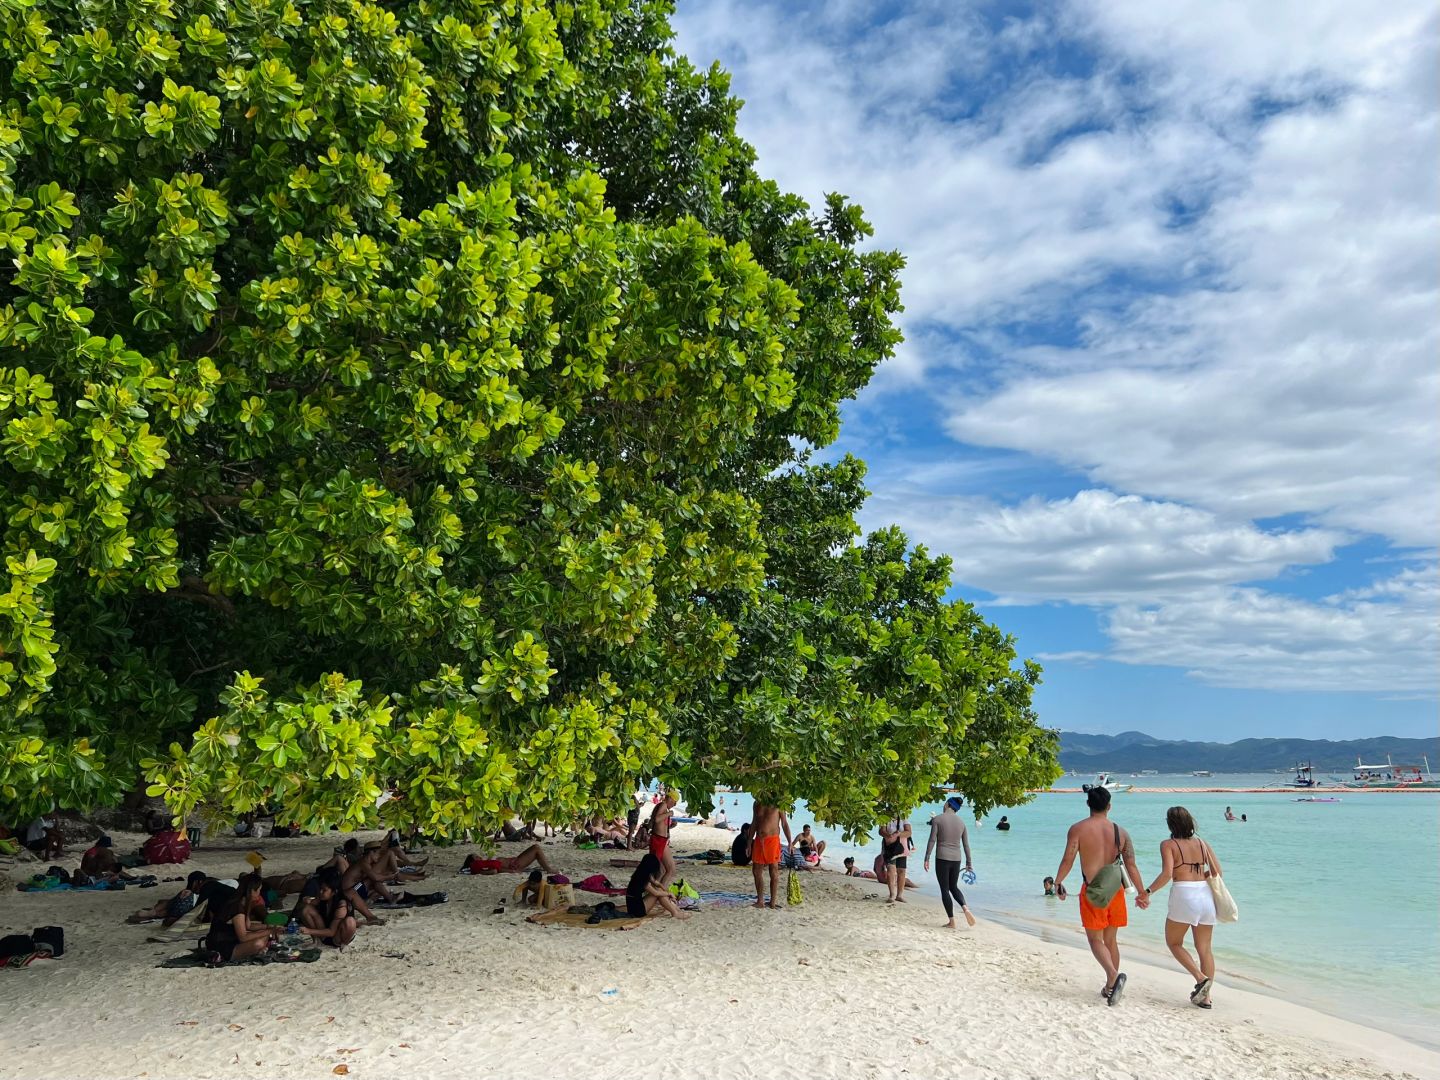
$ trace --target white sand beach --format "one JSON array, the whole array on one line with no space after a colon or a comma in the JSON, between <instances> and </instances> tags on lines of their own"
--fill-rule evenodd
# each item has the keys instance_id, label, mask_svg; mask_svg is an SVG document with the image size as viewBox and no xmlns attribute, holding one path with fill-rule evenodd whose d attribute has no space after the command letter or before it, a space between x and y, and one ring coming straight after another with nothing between
<instances>
[{"instance_id":1,"label":"white sand beach","mask_svg":"<svg viewBox=\"0 0 1440 1080\"><path fill-rule=\"evenodd\" d=\"M186 950L186 943L145 943L151 929L122 923L128 912L179 890L178 883L120 893L20 894L6 881L0 897L0 933L53 924L66 928L67 955L0 972L0 1078L352 1077L356 1078L545 1077L973 1077L1440 1078L1440 1056L1393 1036L1220 984L1211 1013L1190 1007L1183 972L1126 962L1130 982L1123 1003L1108 1009L1098 995L1102 976L1088 954L986 923L972 930L944 931L938 903L923 898L886 908L876 886L822 873L806 874L804 906L776 912L712 906L683 923L658 917L628 931L536 926L519 910L491 914L520 878L455 876L466 848L433 851L431 878L415 891L447 890L449 904L389 914L389 926L362 930L354 945L315 963L171 971L155 965ZM268 872L307 868L327 857L335 837L260 841ZM183 868L156 868L165 877L197 868L232 877L244 868L241 840L203 846ZM575 878L599 869L621 885L629 872L608 866L613 852L582 852L556 841L547 847L558 867ZM699 864L681 870L701 890L749 891L749 871ZM677 849L728 847L725 833L684 825L676 830ZM121 851L138 838L116 836Z\"/></svg>"}]
</instances>

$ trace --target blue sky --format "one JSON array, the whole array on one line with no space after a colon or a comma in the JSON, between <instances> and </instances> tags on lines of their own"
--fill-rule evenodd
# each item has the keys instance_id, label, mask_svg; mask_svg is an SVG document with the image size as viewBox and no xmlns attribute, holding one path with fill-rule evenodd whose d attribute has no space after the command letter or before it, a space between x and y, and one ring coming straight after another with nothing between
<instances>
[{"instance_id":1,"label":"blue sky","mask_svg":"<svg viewBox=\"0 0 1440 1080\"><path fill-rule=\"evenodd\" d=\"M1435 546L1440 510L1440 214L1436 83L1440 20L1428 1L1363 6L1336 0L989 3L925 0L898 6L842 0L681 0L676 22L680 48L700 65L719 60L745 104L740 132L758 148L761 172L814 202L837 190L864 206L880 245L906 253L904 345L847 411L842 438L826 455L853 452L871 466L866 527L899 522L915 540L954 558L958 594L977 603L1047 667L1038 703L1047 724L1089 732L1138 728L1167 737L1436 735L1440 674L1440 587Z\"/></svg>"}]
</instances>

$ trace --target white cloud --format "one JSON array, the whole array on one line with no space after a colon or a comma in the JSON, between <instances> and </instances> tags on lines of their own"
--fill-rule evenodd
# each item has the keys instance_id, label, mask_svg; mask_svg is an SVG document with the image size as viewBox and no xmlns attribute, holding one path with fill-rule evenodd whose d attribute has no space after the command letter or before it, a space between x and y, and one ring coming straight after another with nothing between
<instances>
[{"instance_id":1,"label":"white cloud","mask_svg":"<svg viewBox=\"0 0 1440 1080\"><path fill-rule=\"evenodd\" d=\"M875 27L873 5L690 0L679 11L680 44L701 64L720 57L746 101L740 131L758 147L761 171L812 200L833 189L856 198L877 227L876 243L905 251L906 343L860 402L870 446L918 457L931 440L906 410L885 405L894 389L943 401L954 447L899 484L877 483L866 524L892 519L955 559L959 578L1013 600L1082 602L1104 610L1116 660L1180 666L1219 684L1428 692L1436 685L1436 590L1406 572L1363 594L1309 601L1248 586L1333 557L1341 537L1368 534L1433 552L1440 513L1440 269L1435 70L1440 22L1429 0L1365 6L1330 0L1154 4L1145 0L1066 0L998 25L949 0L920 2ZM1108 490L1057 500L1028 499L1016 463L1048 462ZM1280 532L1254 522L1289 514L1308 525ZM1015 453L981 458L961 443ZM899 471L880 460L874 479ZM1353 581L1375 572L1356 562Z\"/></svg>"},{"instance_id":2,"label":"white cloud","mask_svg":"<svg viewBox=\"0 0 1440 1080\"><path fill-rule=\"evenodd\" d=\"M1181 667L1202 681L1218 686L1267 688L1281 690L1411 693L1433 693L1440 685L1435 660L1440 651L1440 584L1434 567L1402 573L1369 590L1341 593L1317 602L1250 589L1214 589L1154 606L1120 605L1109 614L1104 625L1114 647L1108 657L1126 663Z\"/></svg>"},{"instance_id":3,"label":"white cloud","mask_svg":"<svg viewBox=\"0 0 1440 1080\"><path fill-rule=\"evenodd\" d=\"M957 583L994 593L1007 603L1059 600L1085 604L1115 603L1191 593L1202 587L1273 579L1291 565L1328 563L1344 536L1325 530L1264 531L1245 521L1227 522L1204 510L1090 489L1069 498L1047 501L1034 498L1013 506L998 506L986 500L962 497L910 503L903 494L875 494L865 508L866 522L896 521L916 540L953 557Z\"/></svg>"}]
</instances>

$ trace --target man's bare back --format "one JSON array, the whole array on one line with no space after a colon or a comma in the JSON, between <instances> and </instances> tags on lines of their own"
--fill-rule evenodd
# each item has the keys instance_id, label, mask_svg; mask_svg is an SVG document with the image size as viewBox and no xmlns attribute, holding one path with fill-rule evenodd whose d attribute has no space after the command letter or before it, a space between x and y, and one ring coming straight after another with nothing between
<instances>
[{"instance_id":1,"label":"man's bare back","mask_svg":"<svg viewBox=\"0 0 1440 1080\"><path fill-rule=\"evenodd\" d=\"M1134 848L1128 833L1103 816L1091 816L1072 825L1066 841L1071 845L1077 845L1082 875L1087 882L1106 865L1115 861L1117 854L1115 838L1117 828L1120 839L1120 850L1125 852L1127 863L1134 863Z\"/></svg>"}]
</instances>

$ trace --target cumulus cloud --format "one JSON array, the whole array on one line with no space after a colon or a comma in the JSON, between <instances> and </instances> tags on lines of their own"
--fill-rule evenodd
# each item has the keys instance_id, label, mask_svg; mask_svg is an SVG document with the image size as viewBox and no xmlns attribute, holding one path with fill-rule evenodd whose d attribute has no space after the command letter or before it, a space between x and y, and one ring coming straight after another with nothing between
<instances>
[{"instance_id":1,"label":"cumulus cloud","mask_svg":"<svg viewBox=\"0 0 1440 1080\"><path fill-rule=\"evenodd\" d=\"M1206 683L1221 686L1317 691L1359 691L1433 694L1440 684L1434 659L1440 654L1440 581L1433 566L1405 572L1370 589L1340 593L1315 602L1253 589L1213 589L1158 605L1121 604L1105 618L1105 629L1114 645L1109 658L1125 663L1180 667Z\"/></svg>"},{"instance_id":2,"label":"cumulus cloud","mask_svg":"<svg viewBox=\"0 0 1440 1080\"><path fill-rule=\"evenodd\" d=\"M1070 498L1047 500L1032 498L1014 506L995 505L987 500L964 497L913 503L900 496L876 494L866 506L866 521L896 521L915 539L953 557L957 582L996 594L1005 603L1063 600L1083 604L1110 603L1188 593L1205 586L1269 580L1294 564L1319 564L1331 560L1343 534L1315 529L1265 532L1247 521L1225 521L1204 510L1090 489Z\"/></svg>"},{"instance_id":3,"label":"cumulus cloud","mask_svg":"<svg viewBox=\"0 0 1440 1080\"><path fill-rule=\"evenodd\" d=\"M943 0L922 0L891 14L861 3L698 0L680 6L680 45L702 64L719 57L748 103L740 121L767 174L811 199L838 189L862 202L882 244L905 251L906 343L853 410L881 441L855 448L877 465L867 525L893 520L956 560L958 578L1015 602L1061 601L1095 606L1122 662L1176 665L1217 684L1429 692L1436 682L1434 573L1388 577L1374 589L1307 601L1259 586L1304 567L1347 557L1340 545L1362 534L1433 552L1440 509L1440 319L1440 188L1435 73L1440 19L1425 0L1366 7L1335 0L1201 1L1059 0L1013 18ZM919 392L940 403L952 452L909 474L883 457L926 452L908 405ZM1050 463L1052 476L1026 491L1014 463ZM1284 531L1256 523L1283 515L1303 524Z\"/></svg>"}]
</instances>

